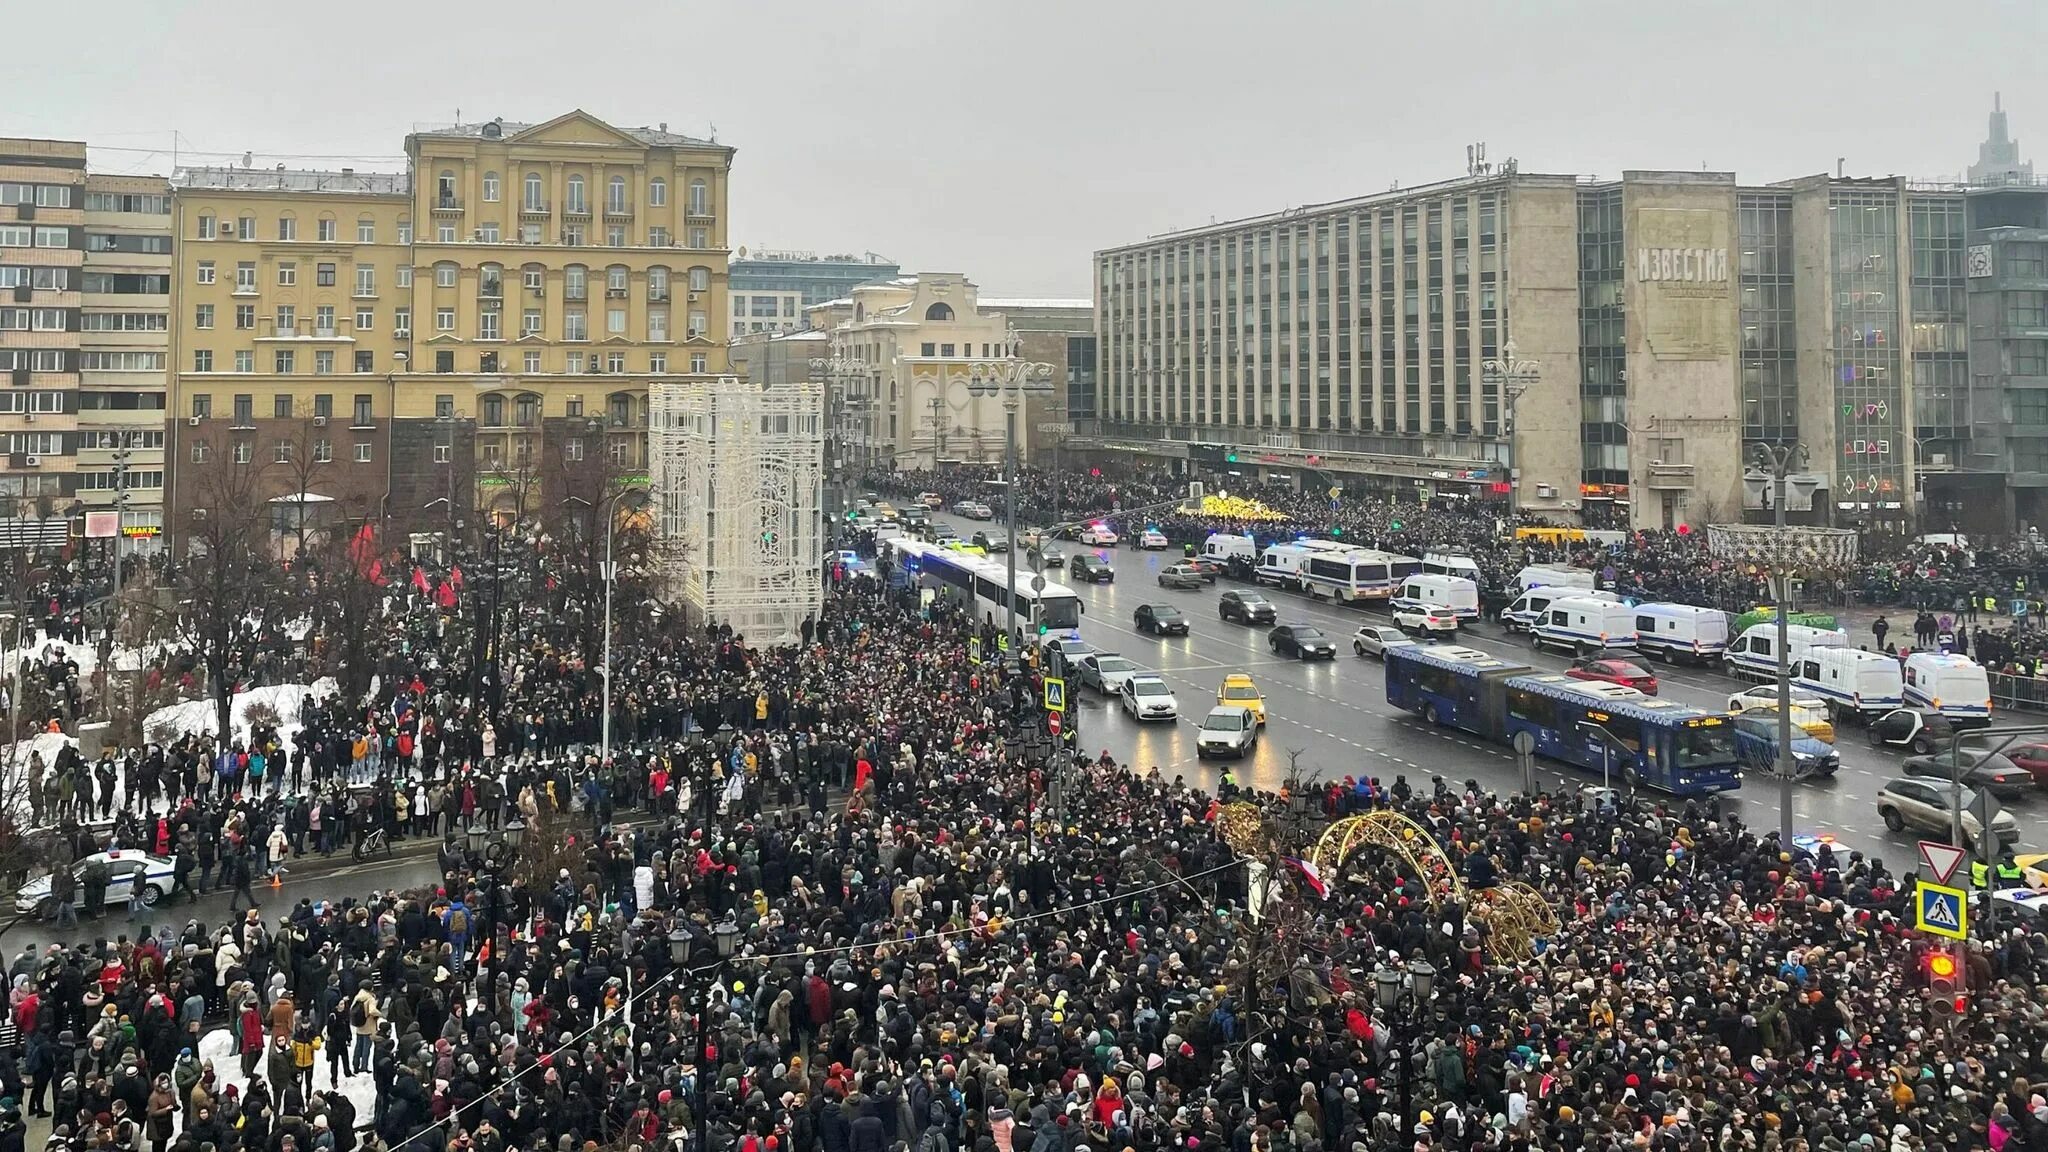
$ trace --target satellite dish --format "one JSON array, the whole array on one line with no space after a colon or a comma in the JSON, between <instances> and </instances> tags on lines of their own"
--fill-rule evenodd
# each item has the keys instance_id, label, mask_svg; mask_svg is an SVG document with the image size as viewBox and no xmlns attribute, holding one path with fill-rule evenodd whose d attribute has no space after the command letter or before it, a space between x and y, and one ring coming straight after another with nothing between
<instances>
[{"instance_id":1,"label":"satellite dish","mask_svg":"<svg viewBox=\"0 0 2048 1152\"><path fill-rule=\"evenodd\" d=\"M745 246L741 246L738 250L737 254L739 258L743 259L747 257L748 250Z\"/></svg>"}]
</instances>

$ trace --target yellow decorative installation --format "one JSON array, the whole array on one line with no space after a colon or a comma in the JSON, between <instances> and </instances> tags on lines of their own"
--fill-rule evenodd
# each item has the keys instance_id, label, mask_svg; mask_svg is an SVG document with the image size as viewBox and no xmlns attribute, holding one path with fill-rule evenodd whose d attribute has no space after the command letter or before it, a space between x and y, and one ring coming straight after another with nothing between
<instances>
[{"instance_id":1,"label":"yellow decorative installation","mask_svg":"<svg viewBox=\"0 0 2048 1152\"><path fill-rule=\"evenodd\" d=\"M1553 908L1532 888L1519 882L1507 882L1493 888L1468 893L1445 851L1425 829L1406 817L1390 811L1376 811L1341 819L1328 827L1309 856L1319 871L1332 884L1340 878L1345 861L1360 848L1374 848L1394 856L1423 881L1430 906L1438 907L1448 900L1464 904L1470 916L1487 927L1491 945L1502 958L1517 963L1533 959L1535 939L1555 934L1559 927Z\"/></svg>"}]
</instances>

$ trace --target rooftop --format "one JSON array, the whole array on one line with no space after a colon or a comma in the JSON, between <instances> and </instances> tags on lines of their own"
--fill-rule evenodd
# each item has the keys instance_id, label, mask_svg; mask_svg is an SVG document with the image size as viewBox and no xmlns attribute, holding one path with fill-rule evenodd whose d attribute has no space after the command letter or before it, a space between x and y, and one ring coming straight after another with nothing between
<instances>
[{"instance_id":1,"label":"rooftop","mask_svg":"<svg viewBox=\"0 0 2048 1152\"><path fill-rule=\"evenodd\" d=\"M347 168L334 170L287 169L281 165L271 170L232 166L182 167L173 172L170 182L175 188L261 191L272 190L369 194L410 194L409 177L406 173L362 172Z\"/></svg>"},{"instance_id":2,"label":"rooftop","mask_svg":"<svg viewBox=\"0 0 2048 1152\"><path fill-rule=\"evenodd\" d=\"M1094 311L1094 300L1087 298L990 298L984 297L979 300L980 307L986 310L1067 310Z\"/></svg>"},{"instance_id":3,"label":"rooftop","mask_svg":"<svg viewBox=\"0 0 2048 1152\"><path fill-rule=\"evenodd\" d=\"M537 123L509 121L501 117L481 122L445 124L415 124L414 135L484 139L510 137L539 126ZM607 125L650 146L679 146L724 147L713 140L669 132L665 122L656 128Z\"/></svg>"},{"instance_id":4,"label":"rooftop","mask_svg":"<svg viewBox=\"0 0 2048 1152\"><path fill-rule=\"evenodd\" d=\"M766 250L741 248L730 263L756 262L793 263L829 263L896 267L896 262L873 252L858 254L830 254L822 256L806 251L780 250Z\"/></svg>"}]
</instances>

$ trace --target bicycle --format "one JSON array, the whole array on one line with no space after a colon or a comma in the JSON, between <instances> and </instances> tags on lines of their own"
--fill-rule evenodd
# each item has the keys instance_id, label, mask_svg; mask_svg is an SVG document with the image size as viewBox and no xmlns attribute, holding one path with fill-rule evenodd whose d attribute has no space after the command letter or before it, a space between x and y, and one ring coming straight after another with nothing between
<instances>
[{"instance_id":1,"label":"bicycle","mask_svg":"<svg viewBox=\"0 0 2048 1152\"><path fill-rule=\"evenodd\" d=\"M394 855L394 848L386 831L382 828L375 828L356 840L352 851L353 859L359 863L380 851L387 859Z\"/></svg>"}]
</instances>

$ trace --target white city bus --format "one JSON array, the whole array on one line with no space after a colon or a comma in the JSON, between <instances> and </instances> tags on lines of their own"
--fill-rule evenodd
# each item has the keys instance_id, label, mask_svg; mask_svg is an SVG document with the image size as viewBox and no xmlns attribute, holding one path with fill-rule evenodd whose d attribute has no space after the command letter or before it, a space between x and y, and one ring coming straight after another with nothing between
<instances>
[{"instance_id":1,"label":"white city bus","mask_svg":"<svg viewBox=\"0 0 2048 1152\"><path fill-rule=\"evenodd\" d=\"M1047 578L1041 588L1034 588L1035 574L1020 566L1013 589L1008 584L1007 561L974 556L907 538L899 538L886 542L887 555L907 579L970 607L977 619L988 619L1001 628L1013 596L1020 625L1029 635L1041 628L1046 639L1079 639L1082 602L1071 588Z\"/></svg>"}]
</instances>

